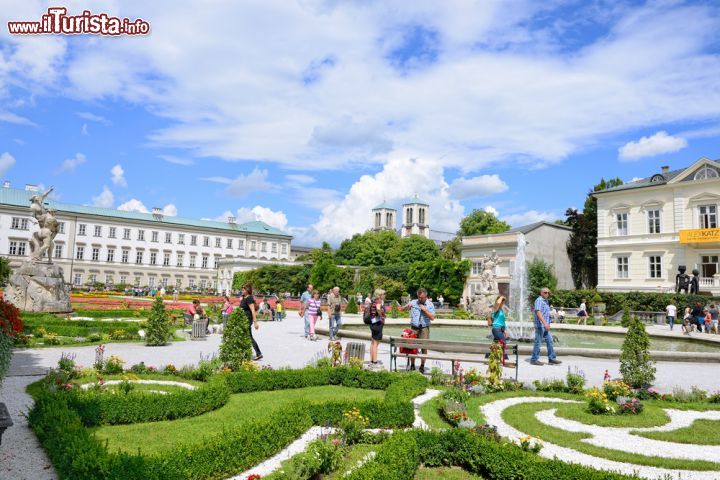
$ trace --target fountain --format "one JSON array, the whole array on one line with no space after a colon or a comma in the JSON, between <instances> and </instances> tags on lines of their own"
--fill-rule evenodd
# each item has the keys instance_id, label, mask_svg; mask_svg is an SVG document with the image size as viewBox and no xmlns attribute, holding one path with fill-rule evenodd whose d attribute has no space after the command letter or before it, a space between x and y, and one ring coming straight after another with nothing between
<instances>
[{"instance_id":1,"label":"fountain","mask_svg":"<svg viewBox=\"0 0 720 480\"><path fill-rule=\"evenodd\" d=\"M515 260L510 285L510 318L515 321L515 325L508 325L506 328L510 337L517 340L523 340L530 337L530 312L527 299L528 291L528 278L525 251L526 247L525 234L517 233L517 246Z\"/></svg>"}]
</instances>

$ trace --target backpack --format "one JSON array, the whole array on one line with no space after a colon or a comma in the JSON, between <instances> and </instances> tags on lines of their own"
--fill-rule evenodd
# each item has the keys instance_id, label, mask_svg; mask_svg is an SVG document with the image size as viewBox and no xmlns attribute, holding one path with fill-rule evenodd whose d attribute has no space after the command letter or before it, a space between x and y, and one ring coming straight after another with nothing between
<instances>
[{"instance_id":1,"label":"backpack","mask_svg":"<svg viewBox=\"0 0 720 480\"><path fill-rule=\"evenodd\" d=\"M371 311L371 307L369 306L364 309L363 314L363 322L368 325L370 325L372 320Z\"/></svg>"}]
</instances>

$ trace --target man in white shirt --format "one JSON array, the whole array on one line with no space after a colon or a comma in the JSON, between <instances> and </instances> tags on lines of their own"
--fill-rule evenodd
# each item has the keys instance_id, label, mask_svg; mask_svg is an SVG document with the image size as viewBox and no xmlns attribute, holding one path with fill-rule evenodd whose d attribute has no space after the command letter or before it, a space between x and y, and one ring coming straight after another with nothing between
<instances>
[{"instance_id":1,"label":"man in white shirt","mask_svg":"<svg viewBox=\"0 0 720 480\"><path fill-rule=\"evenodd\" d=\"M667 323L669 323L671 331L672 330L673 330L675 319L677 315L677 308L674 304L670 303L666 308L667 318Z\"/></svg>"}]
</instances>

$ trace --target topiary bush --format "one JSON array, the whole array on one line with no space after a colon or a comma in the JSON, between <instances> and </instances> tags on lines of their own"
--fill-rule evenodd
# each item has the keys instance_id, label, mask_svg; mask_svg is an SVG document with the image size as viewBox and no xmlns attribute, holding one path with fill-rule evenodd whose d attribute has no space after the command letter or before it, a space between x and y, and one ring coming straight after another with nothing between
<instances>
[{"instance_id":1,"label":"topiary bush","mask_svg":"<svg viewBox=\"0 0 720 480\"><path fill-rule=\"evenodd\" d=\"M162 297L159 296L155 298L147 323L146 336L146 345L151 346L161 346L166 344L172 335L170 318L166 310Z\"/></svg>"},{"instance_id":2,"label":"topiary bush","mask_svg":"<svg viewBox=\"0 0 720 480\"><path fill-rule=\"evenodd\" d=\"M636 389L647 388L652 384L655 378L655 368L649 352L650 341L646 331L644 323L636 318L632 318L630 322L622 347L620 359L620 372L625 383Z\"/></svg>"},{"instance_id":3,"label":"topiary bush","mask_svg":"<svg viewBox=\"0 0 720 480\"><path fill-rule=\"evenodd\" d=\"M357 314L358 312L358 307L355 298L351 296L346 307L345 312L345 313L350 314Z\"/></svg>"},{"instance_id":4,"label":"topiary bush","mask_svg":"<svg viewBox=\"0 0 720 480\"><path fill-rule=\"evenodd\" d=\"M252 361L252 343L250 337L250 326L247 317L242 309L236 308L228 319L227 324L223 332L222 342L220 346L220 361L228 368L235 371L240 370L243 362Z\"/></svg>"},{"instance_id":5,"label":"topiary bush","mask_svg":"<svg viewBox=\"0 0 720 480\"><path fill-rule=\"evenodd\" d=\"M8 370L13 351L13 346L15 342L15 338L21 334L23 327L20 318L20 312L15 306L1 298L0 299L0 385Z\"/></svg>"}]
</instances>

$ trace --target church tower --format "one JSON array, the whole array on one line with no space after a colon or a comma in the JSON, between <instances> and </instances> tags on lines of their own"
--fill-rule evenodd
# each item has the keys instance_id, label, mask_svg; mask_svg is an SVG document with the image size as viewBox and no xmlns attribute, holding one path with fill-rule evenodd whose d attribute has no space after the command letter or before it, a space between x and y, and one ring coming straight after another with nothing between
<instances>
[{"instance_id":1,"label":"church tower","mask_svg":"<svg viewBox=\"0 0 720 480\"><path fill-rule=\"evenodd\" d=\"M386 230L396 232L397 211L385 202L372 209L373 217L373 231L381 231Z\"/></svg>"},{"instance_id":2,"label":"church tower","mask_svg":"<svg viewBox=\"0 0 720 480\"><path fill-rule=\"evenodd\" d=\"M414 198L402 205L403 211L403 222L401 230L401 237L406 237L415 234L430 238L429 215L429 204L421 200L415 194Z\"/></svg>"}]
</instances>

